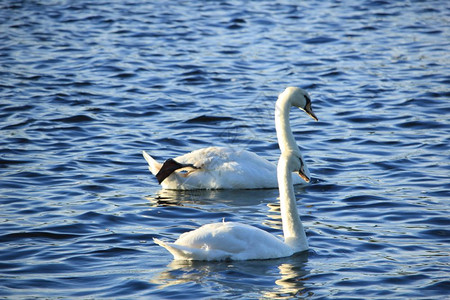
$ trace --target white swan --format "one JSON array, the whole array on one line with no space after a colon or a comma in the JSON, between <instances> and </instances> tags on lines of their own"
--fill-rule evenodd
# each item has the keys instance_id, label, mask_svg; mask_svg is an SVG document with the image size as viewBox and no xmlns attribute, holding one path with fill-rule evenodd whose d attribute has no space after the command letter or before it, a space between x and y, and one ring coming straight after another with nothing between
<instances>
[{"instance_id":1,"label":"white swan","mask_svg":"<svg viewBox=\"0 0 450 300\"><path fill-rule=\"evenodd\" d=\"M249 151L220 147L208 147L171 159L166 160L163 164L159 163L143 150L143 155L149 166L151 173L155 175L159 183L166 189L184 190L201 189L246 189L277 188L276 165ZM275 116L277 136L285 136L286 145L297 147L289 125L289 112L291 106L299 107L315 120L317 119L312 110L310 97L307 92L300 88L288 87L280 94L276 103ZM304 164L301 178L293 174L293 180L294 184L309 182L310 174L306 165ZM280 144L281 150L285 149L285 145Z\"/></svg>"},{"instance_id":2,"label":"white swan","mask_svg":"<svg viewBox=\"0 0 450 300\"><path fill-rule=\"evenodd\" d=\"M165 248L178 260L239 260L270 259L284 257L309 249L305 232L299 216L297 208L292 177L292 172L304 173L305 164L291 132L283 130L290 127L288 122L283 127L277 126L277 136L282 152L279 159L277 169L277 177L280 196L280 204L284 241L269 233L256 227L236 222L227 222L208 224L197 229L183 234L173 243L167 243L154 238L155 243ZM275 118L283 116L277 113ZM281 114L283 110L276 109Z\"/></svg>"},{"instance_id":3,"label":"white swan","mask_svg":"<svg viewBox=\"0 0 450 300\"><path fill-rule=\"evenodd\" d=\"M280 200L280 207L283 227L284 241L269 233L256 227L236 222L226 222L207 224L197 229L183 234L173 243L167 243L155 238L154 242L165 248L173 255L175 260L241 260L268 259L285 257L308 249L308 244L304 229L298 214L292 179L291 172L301 170L303 163L297 151L287 151L281 154L278 165Z\"/></svg>"}]
</instances>

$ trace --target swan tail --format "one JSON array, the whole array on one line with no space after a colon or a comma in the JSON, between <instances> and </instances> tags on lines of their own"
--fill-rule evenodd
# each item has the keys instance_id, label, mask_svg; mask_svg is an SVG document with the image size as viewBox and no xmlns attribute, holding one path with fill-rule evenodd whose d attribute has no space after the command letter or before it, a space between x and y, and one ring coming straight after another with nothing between
<instances>
[{"instance_id":1,"label":"swan tail","mask_svg":"<svg viewBox=\"0 0 450 300\"><path fill-rule=\"evenodd\" d=\"M189 260L196 259L199 253L197 253L199 249L190 249L190 248L172 243L167 243L160 240L156 238L153 238L154 242L169 251L173 256L175 260Z\"/></svg>"},{"instance_id":2,"label":"swan tail","mask_svg":"<svg viewBox=\"0 0 450 300\"><path fill-rule=\"evenodd\" d=\"M143 151L142 152L144 158L147 162L151 173L156 176L160 170L162 166L162 164L158 162L150 156L147 152Z\"/></svg>"}]
</instances>

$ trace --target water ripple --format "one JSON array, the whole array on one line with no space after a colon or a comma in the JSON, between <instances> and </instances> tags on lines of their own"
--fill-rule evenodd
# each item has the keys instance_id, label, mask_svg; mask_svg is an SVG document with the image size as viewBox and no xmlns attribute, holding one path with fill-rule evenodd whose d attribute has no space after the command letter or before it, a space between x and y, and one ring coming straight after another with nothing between
<instances>
[{"instance_id":1,"label":"water ripple","mask_svg":"<svg viewBox=\"0 0 450 300\"><path fill-rule=\"evenodd\" d=\"M323 1L301 3L245 2L240 1L198 2L82 1L10 1L0 4L0 123L1 221L0 242L1 295L12 298L118 298L142 297L173 298L343 298L360 297L365 299L408 298L444 299L448 294L448 247L449 151L448 60L448 3L440 1L398 2L372 1L340 3ZM155 237L170 240L203 224L225 220L246 222L280 236L281 228L277 190L245 191L163 191L149 172L140 152L145 149L161 161L202 147L225 146L251 150L275 163L279 154L273 120L273 106L277 95L289 84L309 90L319 122L308 119L300 110L291 110L291 123L297 142L301 147L313 177L311 186L296 189L298 205L311 247L309 253L278 260L251 262L172 262L169 254L151 241Z\"/></svg>"}]
</instances>

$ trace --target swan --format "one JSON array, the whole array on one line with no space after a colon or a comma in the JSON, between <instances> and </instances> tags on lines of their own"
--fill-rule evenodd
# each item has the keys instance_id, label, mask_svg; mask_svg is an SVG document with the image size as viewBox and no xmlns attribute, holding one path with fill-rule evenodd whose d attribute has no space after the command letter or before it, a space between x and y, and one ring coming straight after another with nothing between
<instances>
[{"instance_id":1,"label":"swan","mask_svg":"<svg viewBox=\"0 0 450 300\"><path fill-rule=\"evenodd\" d=\"M175 260L241 260L272 259L290 256L295 253L305 251L309 249L307 238L297 210L292 173L296 172L304 177L306 167L303 158L291 132L286 130L291 128L287 121L283 126L276 126L278 141L281 149L281 153L276 170L278 186L280 195L280 207L284 241L269 233L256 227L236 222L222 222L204 225L197 229L182 234L173 244L154 238L154 242L168 250L173 256ZM277 106L276 119L286 115L284 110Z\"/></svg>"},{"instance_id":2,"label":"swan","mask_svg":"<svg viewBox=\"0 0 450 300\"><path fill-rule=\"evenodd\" d=\"M276 165L254 153L229 147L208 147L191 152L175 158L169 158L163 163L158 162L145 151L141 152L147 162L151 173L156 176L159 184L166 189L183 190L206 189L248 189L277 188ZM288 87L279 95L275 107L275 118L278 141L281 135L286 144L279 144L282 152L286 145L290 147L297 146L289 125L289 117L290 107L294 106L303 110L316 121L318 120L312 110L310 97L305 90L295 87ZM304 164L301 178L292 173L293 184L303 184L309 182L310 174L306 165Z\"/></svg>"},{"instance_id":3,"label":"swan","mask_svg":"<svg viewBox=\"0 0 450 300\"><path fill-rule=\"evenodd\" d=\"M301 172L305 165L297 149L285 149L279 159L277 170L280 198L280 204L284 241L269 233L256 227L236 222L223 222L208 224L189 232L184 233L173 243L168 243L154 238L154 242L168 250L173 256L175 260L241 260L272 259L290 256L298 252L305 251L309 249L307 238L297 210L293 184L291 172Z\"/></svg>"}]
</instances>

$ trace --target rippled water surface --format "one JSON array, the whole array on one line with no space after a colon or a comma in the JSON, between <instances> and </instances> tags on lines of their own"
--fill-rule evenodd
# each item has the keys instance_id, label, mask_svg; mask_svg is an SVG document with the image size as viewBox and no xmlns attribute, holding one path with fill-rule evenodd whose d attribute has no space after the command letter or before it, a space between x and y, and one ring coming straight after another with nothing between
<instances>
[{"instance_id":1,"label":"rippled water surface","mask_svg":"<svg viewBox=\"0 0 450 300\"><path fill-rule=\"evenodd\" d=\"M0 296L8 298L215 298L307 298L380 299L407 298L444 299L449 296L450 102L450 6L448 1L230 1L13 1L0 1L0 189L1 193L0 230ZM170 254L152 242L153 237L169 240L206 223L228 220L249 223L277 235L281 234L277 190L176 192L161 190L140 153L144 149L160 160L206 146L219 145L251 150L275 162L279 154L273 121L273 108L277 95L287 86L299 86L309 90L319 122L314 122L298 109L291 112L294 134L305 156L314 180L308 187L295 189L298 205L311 247L310 252L276 260L239 262L173 262Z\"/></svg>"}]
</instances>

